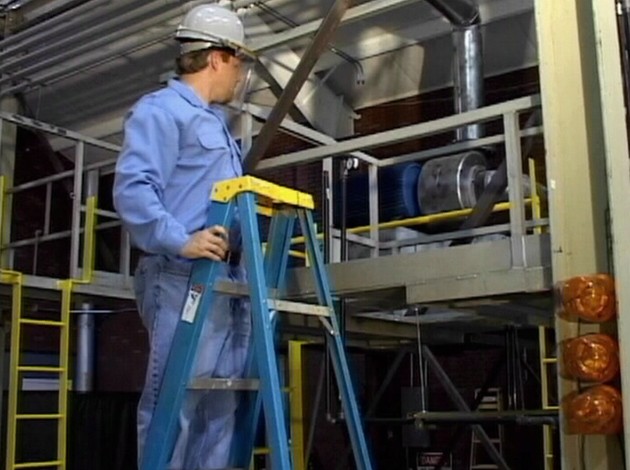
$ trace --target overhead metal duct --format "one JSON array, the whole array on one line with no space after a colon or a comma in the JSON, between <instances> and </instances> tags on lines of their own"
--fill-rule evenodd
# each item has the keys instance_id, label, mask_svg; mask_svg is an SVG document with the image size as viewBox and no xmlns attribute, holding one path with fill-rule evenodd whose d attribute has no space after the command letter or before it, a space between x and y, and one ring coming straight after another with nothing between
<instances>
[{"instance_id":1,"label":"overhead metal duct","mask_svg":"<svg viewBox=\"0 0 630 470\"><path fill-rule=\"evenodd\" d=\"M453 33L452 37L455 54L453 66L454 96L455 111L459 113L479 108L483 105L483 58L479 11L477 6L461 0L427 0L427 2L443 15L453 25ZM483 133L481 124L475 124L457 130L457 141L481 138Z\"/></svg>"}]
</instances>

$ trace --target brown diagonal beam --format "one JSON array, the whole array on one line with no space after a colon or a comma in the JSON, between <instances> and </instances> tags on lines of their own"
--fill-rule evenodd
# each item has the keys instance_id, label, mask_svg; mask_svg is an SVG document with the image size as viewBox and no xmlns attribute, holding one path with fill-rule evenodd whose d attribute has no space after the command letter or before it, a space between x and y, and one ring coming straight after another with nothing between
<instances>
[{"instance_id":1,"label":"brown diagonal beam","mask_svg":"<svg viewBox=\"0 0 630 470\"><path fill-rule=\"evenodd\" d=\"M288 112L296 97L320 56L324 52L337 29L344 14L353 0L336 0L324 19L311 43L305 52L294 72L254 142L244 162L244 173L252 173L268 148L281 122Z\"/></svg>"}]
</instances>

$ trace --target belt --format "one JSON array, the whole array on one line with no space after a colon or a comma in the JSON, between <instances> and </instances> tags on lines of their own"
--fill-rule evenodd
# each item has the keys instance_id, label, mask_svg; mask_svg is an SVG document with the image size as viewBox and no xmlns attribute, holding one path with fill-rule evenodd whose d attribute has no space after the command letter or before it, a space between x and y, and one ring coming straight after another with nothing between
<instances>
[{"instance_id":1,"label":"belt","mask_svg":"<svg viewBox=\"0 0 630 470\"><path fill-rule=\"evenodd\" d=\"M226 257L225 262L234 267L239 266L241 261L242 253L239 249L238 251L229 251ZM148 256L161 256L155 254L142 251L139 250L141 257Z\"/></svg>"}]
</instances>

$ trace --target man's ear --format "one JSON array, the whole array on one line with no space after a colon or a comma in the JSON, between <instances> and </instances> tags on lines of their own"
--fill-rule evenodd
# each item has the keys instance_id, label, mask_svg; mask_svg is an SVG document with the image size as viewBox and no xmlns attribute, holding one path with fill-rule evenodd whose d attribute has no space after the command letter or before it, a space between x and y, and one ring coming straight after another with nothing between
<instances>
[{"instance_id":1,"label":"man's ear","mask_svg":"<svg viewBox=\"0 0 630 470\"><path fill-rule=\"evenodd\" d=\"M212 50L208 53L207 59L207 63L210 68L214 70L216 70L218 67L220 59L220 55L219 55L218 51Z\"/></svg>"}]
</instances>

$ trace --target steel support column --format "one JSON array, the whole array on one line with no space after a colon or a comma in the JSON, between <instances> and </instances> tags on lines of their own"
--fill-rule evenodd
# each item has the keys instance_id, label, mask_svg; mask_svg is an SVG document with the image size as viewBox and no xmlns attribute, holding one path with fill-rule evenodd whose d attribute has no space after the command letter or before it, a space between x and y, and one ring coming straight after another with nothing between
<instances>
[{"instance_id":1,"label":"steel support column","mask_svg":"<svg viewBox=\"0 0 630 470\"><path fill-rule=\"evenodd\" d=\"M605 3L588 0L535 0L535 5L546 153L546 160L552 251L553 280L557 282L578 275L608 271L606 222L607 191L604 154L605 148L601 117L600 86L597 70L596 44L598 40L594 34L593 9L605 7ZM561 461L563 469L583 469L594 470L623 468L616 439L597 436L568 436L561 422ZM578 324L556 318L556 337L558 341L597 329L589 325L582 325L578 332ZM576 382L559 378L559 397L577 389ZM614 8L614 2L610 2L610 8Z\"/></svg>"},{"instance_id":2,"label":"steel support column","mask_svg":"<svg viewBox=\"0 0 630 470\"><path fill-rule=\"evenodd\" d=\"M630 241L627 236L630 231L630 219L627 215L628 205L630 198L630 157L628 147L627 118L627 103L624 99L624 88L618 25L615 13L615 2L601 2L593 0L591 8L594 16L596 46L604 145L604 154L606 162L612 244L613 268L617 287L618 317L618 334L620 341L621 376L623 393L625 460L626 468L630 468L630 346L630 320L624 313L630 311L630 292L626 289L630 284Z\"/></svg>"}]
</instances>

